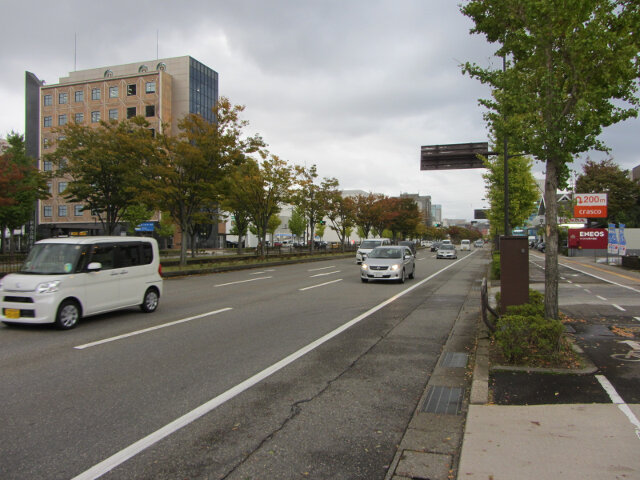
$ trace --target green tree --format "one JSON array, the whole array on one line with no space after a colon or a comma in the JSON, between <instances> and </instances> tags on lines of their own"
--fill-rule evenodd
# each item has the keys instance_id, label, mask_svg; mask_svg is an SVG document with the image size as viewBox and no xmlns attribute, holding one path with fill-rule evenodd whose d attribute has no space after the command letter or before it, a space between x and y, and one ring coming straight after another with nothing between
<instances>
[{"instance_id":1,"label":"green tree","mask_svg":"<svg viewBox=\"0 0 640 480\"><path fill-rule=\"evenodd\" d=\"M498 44L497 55L505 58L505 70L486 69L467 62L463 70L492 88L492 98L479 101L489 110L485 116L498 138L508 137L514 151L525 152L546 164L545 190L547 251L545 265L545 316L558 319L558 238L556 194L560 186L564 186L568 177L568 165L576 154L593 149L607 149L598 138L604 127L638 115L637 79L640 75L640 36L636 33L640 22L640 3L629 1L595 0L524 0L517 2L502 0L471 0L461 7L462 12L473 20L476 26L470 32L484 34L489 42Z\"/></svg>"},{"instance_id":2,"label":"green tree","mask_svg":"<svg viewBox=\"0 0 640 480\"><path fill-rule=\"evenodd\" d=\"M36 200L48 198L48 194L45 175L41 174L35 166L35 161L26 155L25 145L23 136L12 131L7 137L8 148L0 157L0 229L1 249L2 253L6 253L6 245L4 233L7 228L10 233L10 249L12 254L15 250L16 244L14 236L14 230L20 228L33 218Z\"/></svg>"},{"instance_id":3,"label":"green tree","mask_svg":"<svg viewBox=\"0 0 640 480\"><path fill-rule=\"evenodd\" d=\"M304 215L301 211L299 207L294 207L292 211L291 217L289 221L289 228L293 235L298 238L302 237L307 227L307 223L306 219Z\"/></svg>"},{"instance_id":4,"label":"green tree","mask_svg":"<svg viewBox=\"0 0 640 480\"><path fill-rule=\"evenodd\" d=\"M142 194L140 188L141 181L140 174L145 168L148 161L156 155L156 145L146 121L139 116L134 119L120 122L101 122L99 126L94 128L72 123L62 127L58 132L63 135L54 152L44 157L59 164L58 174L69 177L70 181L64 195L70 202L80 202L98 217L107 235L113 234L127 208L137 203Z\"/></svg>"},{"instance_id":5,"label":"green tree","mask_svg":"<svg viewBox=\"0 0 640 480\"><path fill-rule=\"evenodd\" d=\"M509 207L509 222L510 226L522 225L535 209L539 195L536 182L531 172L532 162L527 156L509 157L508 163ZM500 154L493 159L484 159L486 170L482 175L485 182L486 197L490 205L487 216L491 224L495 227L497 232L504 234L504 155Z\"/></svg>"},{"instance_id":6,"label":"green tree","mask_svg":"<svg viewBox=\"0 0 640 480\"><path fill-rule=\"evenodd\" d=\"M622 169L609 158L598 163L588 160L583 166L583 172L576 180L576 193L607 193L607 219L598 219L605 223L622 223L630 227L636 227L640 225L640 209L638 205L640 198L640 185L629 178L629 171Z\"/></svg>"},{"instance_id":7,"label":"green tree","mask_svg":"<svg viewBox=\"0 0 640 480\"><path fill-rule=\"evenodd\" d=\"M310 245L311 252L314 248L314 231L317 225L326 215L331 196L338 186L338 181L334 178L324 178L319 184L316 164L309 169L299 166L295 167L297 176L297 187L292 197L292 201L306 217L311 230L310 235L311 240Z\"/></svg>"},{"instance_id":8,"label":"green tree","mask_svg":"<svg viewBox=\"0 0 640 480\"><path fill-rule=\"evenodd\" d=\"M143 222L153 218L154 210L141 203L128 206L122 216L122 220L127 223L127 230L130 235L134 235L136 232L136 228Z\"/></svg>"},{"instance_id":9,"label":"green tree","mask_svg":"<svg viewBox=\"0 0 640 480\"><path fill-rule=\"evenodd\" d=\"M264 257L266 253L266 235L269 230L269 221L271 217L277 215L280 211L282 204L290 200L293 180L293 172L291 167L283 160L274 155L271 155L258 162L250 158L240 165L242 181L235 186L245 199L247 210L253 224L256 228L260 243L260 247L257 253Z\"/></svg>"},{"instance_id":10,"label":"green tree","mask_svg":"<svg viewBox=\"0 0 640 480\"><path fill-rule=\"evenodd\" d=\"M238 241L237 252L239 255L243 253L243 241L246 237L251 222L251 218L244 194L243 182L248 181L245 175L245 171L237 165L229 172L224 183L224 195L222 203L222 208L231 214L233 219L232 224L232 234L238 235Z\"/></svg>"}]
</instances>

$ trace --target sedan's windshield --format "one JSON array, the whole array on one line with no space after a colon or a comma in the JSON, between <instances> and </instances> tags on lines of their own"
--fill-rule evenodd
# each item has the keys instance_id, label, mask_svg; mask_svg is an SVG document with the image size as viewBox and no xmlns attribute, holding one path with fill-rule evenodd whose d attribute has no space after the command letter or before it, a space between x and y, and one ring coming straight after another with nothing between
<instances>
[{"instance_id":1,"label":"sedan's windshield","mask_svg":"<svg viewBox=\"0 0 640 480\"><path fill-rule=\"evenodd\" d=\"M369 258L384 258L395 259L402 258L402 250L397 248L389 248L377 247L369 254Z\"/></svg>"},{"instance_id":2,"label":"sedan's windshield","mask_svg":"<svg viewBox=\"0 0 640 480\"><path fill-rule=\"evenodd\" d=\"M63 244L36 244L30 252L19 273L34 274L68 274L74 272L83 251L83 245Z\"/></svg>"},{"instance_id":3,"label":"sedan's windshield","mask_svg":"<svg viewBox=\"0 0 640 480\"><path fill-rule=\"evenodd\" d=\"M449 244L444 244L439 247L440 250L453 250L455 249L453 245Z\"/></svg>"}]
</instances>

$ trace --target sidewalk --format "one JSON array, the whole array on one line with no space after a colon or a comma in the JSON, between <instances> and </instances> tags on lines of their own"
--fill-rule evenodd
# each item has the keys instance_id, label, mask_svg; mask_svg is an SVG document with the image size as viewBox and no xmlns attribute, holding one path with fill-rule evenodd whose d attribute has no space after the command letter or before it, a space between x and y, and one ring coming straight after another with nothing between
<instances>
[{"instance_id":1,"label":"sidewalk","mask_svg":"<svg viewBox=\"0 0 640 480\"><path fill-rule=\"evenodd\" d=\"M622 400L613 398L617 403L520 406L488 405L488 377L489 372L486 335L480 333L469 408L467 416L457 479L503 480L580 479L640 479L640 433L637 422L640 417L640 406L621 404ZM561 257L560 262L594 275L605 276L621 284L633 286L640 286L640 274L615 266L594 263L593 259L576 257L568 258Z\"/></svg>"}]
</instances>

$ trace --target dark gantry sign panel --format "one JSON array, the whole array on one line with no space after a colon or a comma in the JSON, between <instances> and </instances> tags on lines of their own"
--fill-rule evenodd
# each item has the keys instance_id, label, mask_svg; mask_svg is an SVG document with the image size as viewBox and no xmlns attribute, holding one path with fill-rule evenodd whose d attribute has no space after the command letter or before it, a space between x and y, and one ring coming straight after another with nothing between
<instances>
[{"instance_id":1,"label":"dark gantry sign panel","mask_svg":"<svg viewBox=\"0 0 640 480\"><path fill-rule=\"evenodd\" d=\"M488 149L488 142L479 142L475 143L471 143L440 145L421 146L421 170L469 169L470 168L484 168L482 160L478 158L478 155L486 156L491 154Z\"/></svg>"}]
</instances>

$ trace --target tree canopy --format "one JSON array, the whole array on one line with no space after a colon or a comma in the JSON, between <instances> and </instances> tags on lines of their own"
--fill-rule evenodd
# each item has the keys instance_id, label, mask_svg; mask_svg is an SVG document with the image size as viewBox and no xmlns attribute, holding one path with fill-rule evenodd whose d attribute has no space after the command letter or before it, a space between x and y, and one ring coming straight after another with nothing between
<instances>
[{"instance_id":1,"label":"tree canopy","mask_svg":"<svg viewBox=\"0 0 640 480\"><path fill-rule=\"evenodd\" d=\"M495 54L505 58L505 69L497 70L468 63L464 66L464 71L492 87L492 98L479 101L488 109L486 117L499 139L507 136L514 150L532 155L546 164L545 195L546 215L545 316L558 319L558 241L556 192L559 186L564 186L568 177L568 165L576 154L593 149L607 149L598 138L603 128L637 115L639 101L637 95L637 80L640 75L640 37L636 31L640 22L640 3L630 1L592 0L471 0L462 5L462 13L474 20L475 26L470 32L484 34L489 42L499 44Z\"/></svg>"}]
</instances>

